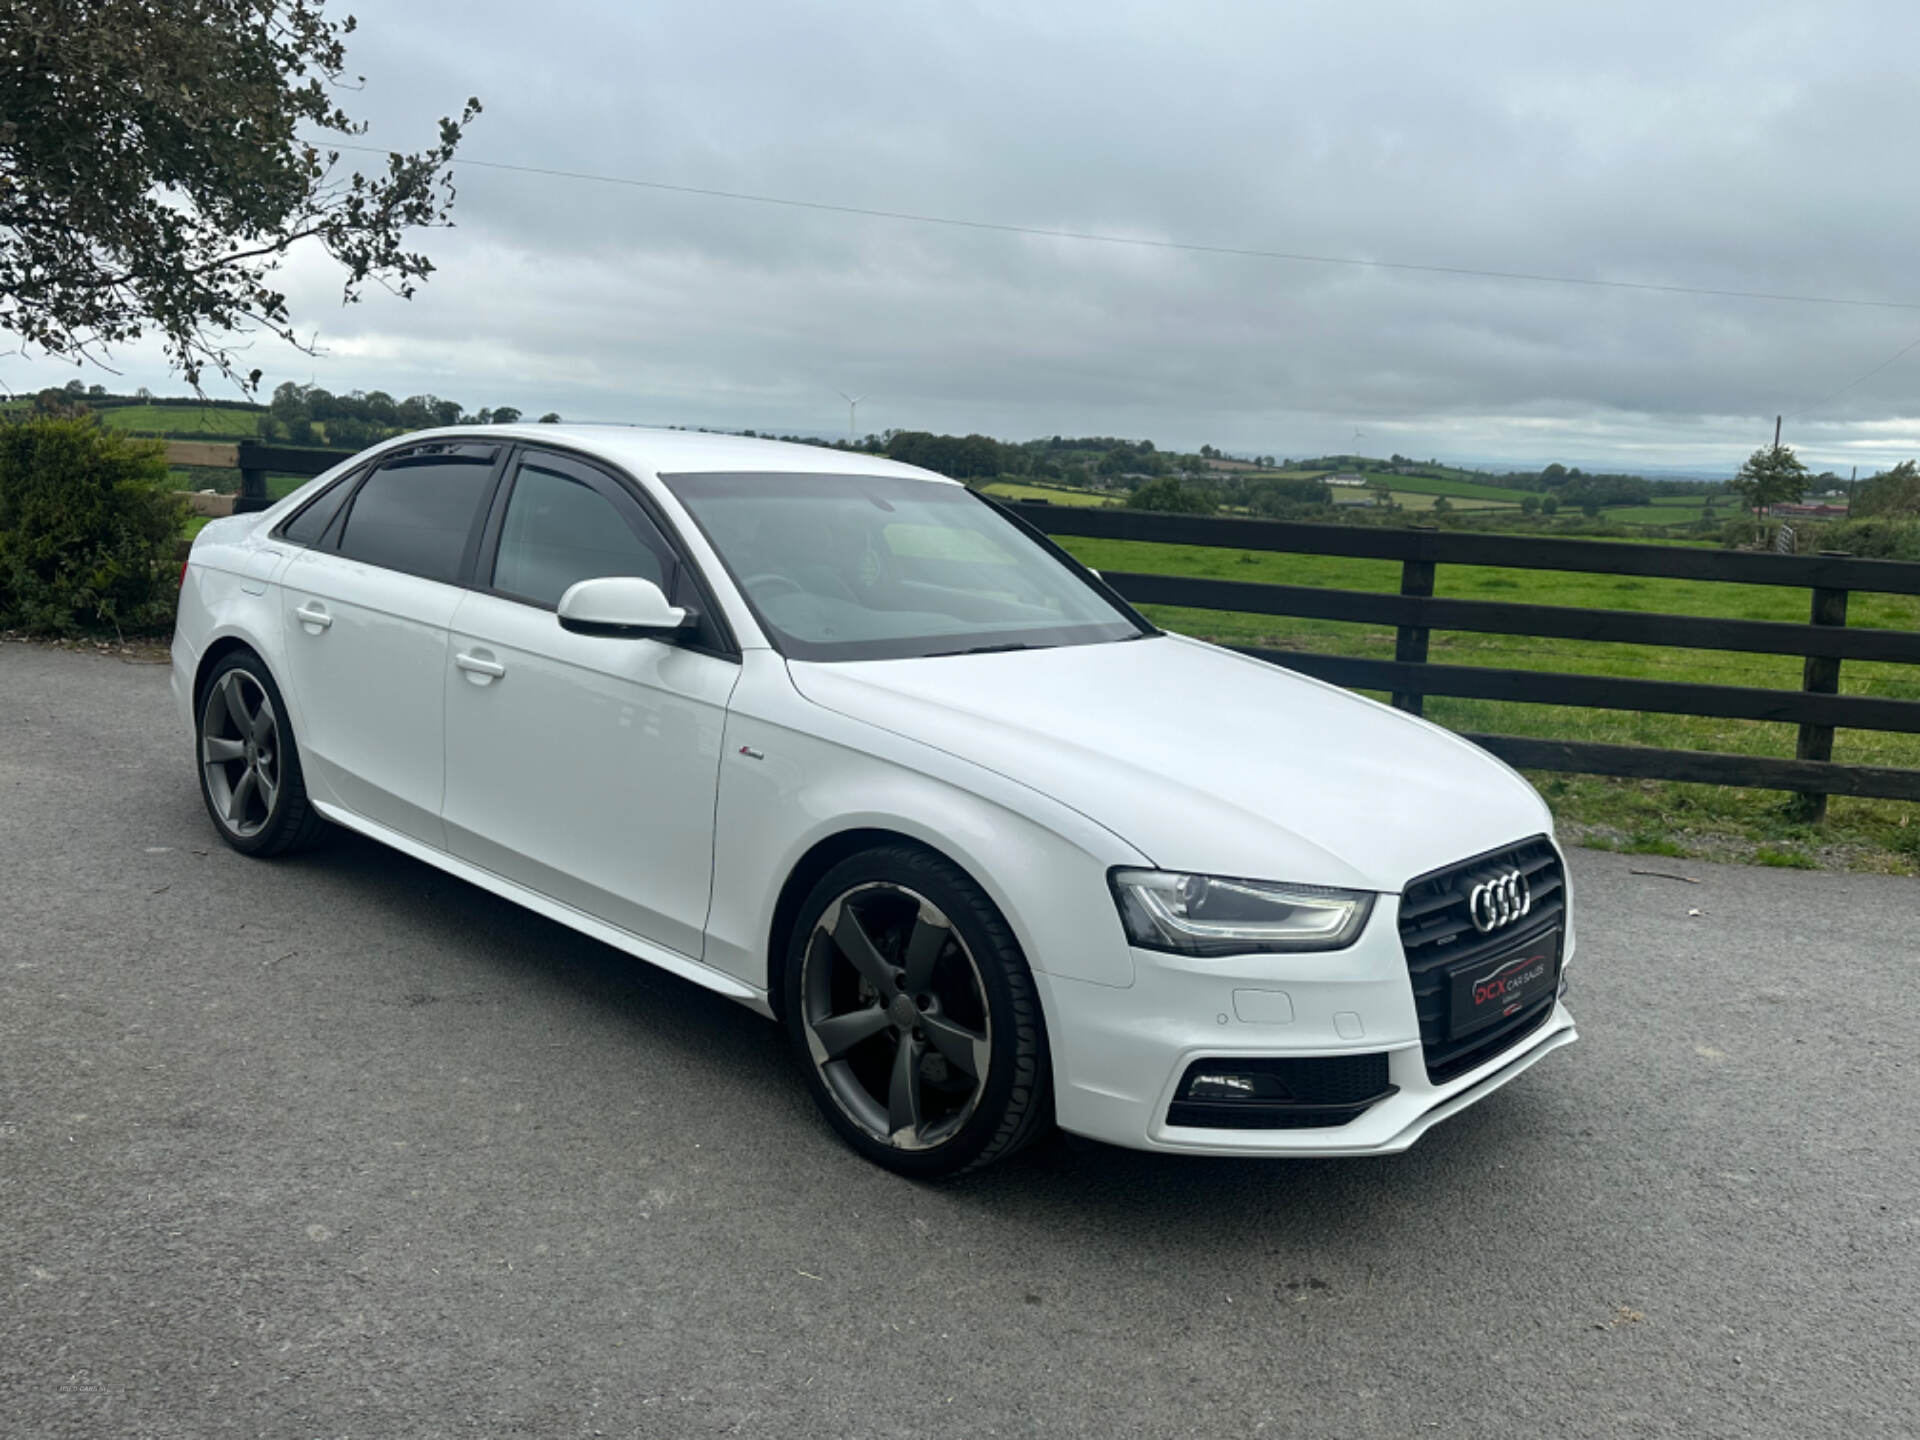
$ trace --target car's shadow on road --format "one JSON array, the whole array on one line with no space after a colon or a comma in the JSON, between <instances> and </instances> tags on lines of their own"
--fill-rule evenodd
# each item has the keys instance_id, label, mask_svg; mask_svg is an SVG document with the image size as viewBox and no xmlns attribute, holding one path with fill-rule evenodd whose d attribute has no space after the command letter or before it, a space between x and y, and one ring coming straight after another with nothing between
<instances>
[{"instance_id":1,"label":"car's shadow on road","mask_svg":"<svg viewBox=\"0 0 1920 1440\"><path fill-rule=\"evenodd\" d=\"M343 896L379 908L390 926L436 937L429 973L391 982L416 999L480 989L504 1001L558 996L587 1008L595 1023L611 1019L656 1075L670 1074L741 1139L743 1154L768 1157L802 1151L808 1164L779 1167L778 1185L844 1189L851 1175L869 1179L876 1204L890 1196L909 1212L926 1187L883 1174L844 1148L816 1113L779 1027L735 1003L373 842L344 833L296 863L304 883L337 883ZM1578 1118L1562 1112L1552 1093L1522 1084L1452 1119L1410 1152L1392 1157L1282 1160L1206 1158L1140 1152L1054 1135L1013 1160L936 1187L952 1205L1039 1230L1082 1230L1090 1219L1162 1255L1270 1239L1284 1226L1289 1248L1321 1238L1350 1244L1361 1233L1427 1227L1464 1204L1483 1205L1502 1171L1539 1170L1565 1161ZM572 1064L562 1047L540 1057L545 1065Z\"/></svg>"}]
</instances>

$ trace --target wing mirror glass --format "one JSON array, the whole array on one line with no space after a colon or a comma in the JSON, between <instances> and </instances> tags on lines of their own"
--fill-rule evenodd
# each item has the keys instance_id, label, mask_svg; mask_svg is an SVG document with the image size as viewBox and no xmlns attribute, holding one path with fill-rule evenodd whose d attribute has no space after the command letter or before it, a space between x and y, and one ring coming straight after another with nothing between
<instances>
[{"instance_id":1,"label":"wing mirror glass","mask_svg":"<svg viewBox=\"0 0 1920 1440\"><path fill-rule=\"evenodd\" d=\"M671 605L657 584L641 577L614 576L584 580L569 586L560 599L556 616L562 628L576 633L620 637L662 637L674 635L690 624L692 618L686 609Z\"/></svg>"}]
</instances>

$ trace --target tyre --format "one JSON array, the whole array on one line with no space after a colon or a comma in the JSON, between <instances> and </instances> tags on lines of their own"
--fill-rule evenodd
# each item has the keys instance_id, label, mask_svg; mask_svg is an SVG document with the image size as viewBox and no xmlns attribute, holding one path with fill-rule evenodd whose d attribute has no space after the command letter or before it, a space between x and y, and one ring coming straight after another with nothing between
<instances>
[{"instance_id":1,"label":"tyre","mask_svg":"<svg viewBox=\"0 0 1920 1440\"><path fill-rule=\"evenodd\" d=\"M279 690L263 662L250 651L235 651L220 659L204 681L196 708L196 743L201 790L208 812L223 839L239 852L262 857L288 853L311 843L323 823L307 797L291 723Z\"/></svg>"},{"instance_id":2,"label":"tyre","mask_svg":"<svg viewBox=\"0 0 1920 1440\"><path fill-rule=\"evenodd\" d=\"M1051 1073L1043 1020L1029 967L1007 923L990 900L959 867L932 852L903 844L867 850L839 863L818 882L800 908L785 957L785 1025L813 1097L828 1121L856 1151L888 1169L914 1178L938 1178L989 1164L1012 1154L1052 1125Z\"/></svg>"}]
</instances>

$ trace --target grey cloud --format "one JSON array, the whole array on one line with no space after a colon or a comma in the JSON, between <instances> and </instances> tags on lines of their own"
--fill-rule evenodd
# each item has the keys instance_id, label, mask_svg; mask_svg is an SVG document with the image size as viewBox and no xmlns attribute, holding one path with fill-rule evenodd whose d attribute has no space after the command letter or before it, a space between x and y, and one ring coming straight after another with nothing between
<instances>
[{"instance_id":1,"label":"grey cloud","mask_svg":"<svg viewBox=\"0 0 1920 1440\"><path fill-rule=\"evenodd\" d=\"M1901 63L1920 36L1920 17L1906 4L1388 4L722 4L679 6L476 1L370 11L352 52L379 143L414 144L470 91L488 106L465 148L478 158L1010 223L1437 264L1720 287L1920 300L1907 255L1920 202L1903 182L1914 125ZM862 422L1026 434L1097 430L1299 454L1348 443L1357 425L1388 449L1534 460L1732 465L1761 439L1772 414L1824 396L1920 334L1920 314L1574 289L1075 244L670 195L464 167L456 231L425 238L442 270L411 305L380 299L337 311L324 273L296 264L292 291L332 352L316 362L265 355L273 374L602 417L831 431L845 414L835 389L872 392ZM1919 352L1796 426L1821 464L1920 451Z\"/></svg>"}]
</instances>

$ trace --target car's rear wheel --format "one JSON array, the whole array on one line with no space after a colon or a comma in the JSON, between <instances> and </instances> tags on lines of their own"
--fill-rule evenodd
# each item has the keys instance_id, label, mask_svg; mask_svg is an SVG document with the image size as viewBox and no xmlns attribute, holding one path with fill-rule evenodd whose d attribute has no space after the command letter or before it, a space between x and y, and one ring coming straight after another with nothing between
<instances>
[{"instance_id":1,"label":"car's rear wheel","mask_svg":"<svg viewBox=\"0 0 1920 1440\"><path fill-rule=\"evenodd\" d=\"M1044 1028L1030 970L1005 920L977 885L952 863L929 851L902 845L872 849L840 862L818 882L801 907L786 956L785 1023L815 1099L829 1122L859 1153L901 1174L934 1179L1010 1156L1051 1123L1050 1073Z\"/></svg>"},{"instance_id":2,"label":"car's rear wheel","mask_svg":"<svg viewBox=\"0 0 1920 1440\"><path fill-rule=\"evenodd\" d=\"M285 853L310 843L322 823L306 794L298 753L283 700L266 666L252 652L236 651L222 658L204 681L197 710L196 740L201 788L206 807L223 839L236 850L261 857Z\"/></svg>"}]
</instances>

